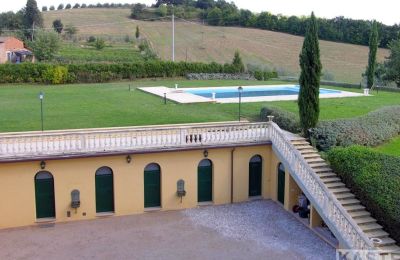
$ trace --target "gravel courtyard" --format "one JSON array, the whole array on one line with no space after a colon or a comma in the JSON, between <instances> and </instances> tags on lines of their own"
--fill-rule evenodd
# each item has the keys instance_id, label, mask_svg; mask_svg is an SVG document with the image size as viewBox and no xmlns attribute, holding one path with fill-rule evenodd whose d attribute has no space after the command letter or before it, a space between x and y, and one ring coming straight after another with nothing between
<instances>
[{"instance_id":1,"label":"gravel courtyard","mask_svg":"<svg viewBox=\"0 0 400 260\"><path fill-rule=\"evenodd\" d=\"M114 217L95 220L63 223L45 227L32 227L4 230L0 230L0 259L136 259L253 259L335 259L335 250L320 239L274 202L270 201L256 201L238 204L219 206L211 206L181 211L156 212L124 217Z\"/></svg>"}]
</instances>

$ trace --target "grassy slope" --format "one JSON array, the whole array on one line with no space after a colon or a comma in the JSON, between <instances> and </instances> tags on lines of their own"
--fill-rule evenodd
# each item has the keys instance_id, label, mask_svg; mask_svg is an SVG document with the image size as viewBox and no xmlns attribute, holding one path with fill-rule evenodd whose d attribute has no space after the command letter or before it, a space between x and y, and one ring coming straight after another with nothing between
<instances>
[{"instance_id":1,"label":"grassy slope","mask_svg":"<svg viewBox=\"0 0 400 260\"><path fill-rule=\"evenodd\" d=\"M378 151L391 155L400 156L400 136L383 145L375 148Z\"/></svg>"},{"instance_id":2,"label":"grassy slope","mask_svg":"<svg viewBox=\"0 0 400 260\"><path fill-rule=\"evenodd\" d=\"M37 95L41 89L45 92L44 110L45 118L45 129L104 127L138 125L181 123L237 120L238 104L194 104L186 105L170 103L164 106L161 98L136 90L128 93L128 82L121 83L63 85L59 86L21 85L6 85L0 86L0 131L13 131L36 130L40 129L40 105ZM400 94L380 92L377 96L335 99L321 99L321 119L341 118L358 116L385 105L400 104ZM155 86L162 85L173 87L176 82L182 87L236 85L241 84L246 85L278 83L277 82L225 81L203 81L167 80L159 81L148 80L131 82L132 86ZM244 116L252 120L258 119L260 110L265 105L271 104L297 113L297 104L293 101L285 101L281 102L274 102L246 103L242 104L242 111Z\"/></svg>"},{"instance_id":3,"label":"grassy slope","mask_svg":"<svg viewBox=\"0 0 400 260\"><path fill-rule=\"evenodd\" d=\"M176 60L182 60L197 61L204 61L231 62L235 50L240 50L246 63L259 64L265 64L281 68L295 75L299 71L298 58L303 39L304 38L287 34L255 29L204 26L185 22L176 22ZM171 22L152 22L134 21L129 19L130 9L76 9L71 10L44 12L45 24L50 27L53 20L59 18L66 24L73 24L79 27L79 33L83 38L92 35L99 35L122 38L126 35L133 36L136 25L140 25L143 34L150 40L161 58L170 60L171 54ZM366 66L368 58L368 48L364 46L321 41L322 62L326 70L334 74L337 81L353 82L358 83ZM383 60L388 54L387 50L380 49L378 53L378 60ZM88 28L87 25L99 24Z\"/></svg>"}]
</instances>

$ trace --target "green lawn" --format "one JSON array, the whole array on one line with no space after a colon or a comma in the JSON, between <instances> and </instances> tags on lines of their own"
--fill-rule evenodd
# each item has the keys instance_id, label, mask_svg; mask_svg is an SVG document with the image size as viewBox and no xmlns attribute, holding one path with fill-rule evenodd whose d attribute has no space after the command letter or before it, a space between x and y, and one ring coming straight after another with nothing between
<instances>
[{"instance_id":1,"label":"green lawn","mask_svg":"<svg viewBox=\"0 0 400 260\"><path fill-rule=\"evenodd\" d=\"M110 46L108 46L101 50L98 50L91 46L87 46L86 44L73 44L63 43L59 53L60 59L66 62L80 63L89 62L133 62L144 61L138 49L136 49L133 43L120 44L113 44Z\"/></svg>"},{"instance_id":2,"label":"green lawn","mask_svg":"<svg viewBox=\"0 0 400 260\"><path fill-rule=\"evenodd\" d=\"M381 146L374 148L378 151L391 155L400 156L400 136L396 138L395 138L389 142Z\"/></svg>"},{"instance_id":3,"label":"green lawn","mask_svg":"<svg viewBox=\"0 0 400 260\"><path fill-rule=\"evenodd\" d=\"M133 87L148 86L163 86L173 87L175 83L179 83L180 87L245 85L264 84L282 84L282 82L238 81L197 81L175 80L144 80L140 81L100 84L82 84L53 86L31 85L0 85L0 132L12 131L40 130L40 103L38 99L38 93L42 90L45 94L44 105L45 129L62 129L140 125L224 121L237 120L238 104L192 104L186 105L169 102L165 106L161 98L137 90L129 92L127 87L130 83ZM341 118L358 116L386 105L400 104L400 94L394 93L381 92L377 95L372 97L365 97L334 99L321 99L321 119ZM282 102L274 102L246 103L242 104L242 115L251 120L259 120L259 110L266 105L271 104L297 113L297 105L295 101L286 101Z\"/></svg>"}]
</instances>

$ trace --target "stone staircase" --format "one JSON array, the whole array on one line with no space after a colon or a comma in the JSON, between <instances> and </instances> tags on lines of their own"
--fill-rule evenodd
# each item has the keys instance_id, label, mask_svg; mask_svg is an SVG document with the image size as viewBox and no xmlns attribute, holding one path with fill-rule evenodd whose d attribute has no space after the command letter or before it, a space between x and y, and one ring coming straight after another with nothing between
<instances>
[{"instance_id":1,"label":"stone staircase","mask_svg":"<svg viewBox=\"0 0 400 260\"><path fill-rule=\"evenodd\" d=\"M396 241L391 238L388 233L383 230L382 226L377 223L376 219L374 219L366 209L350 190L345 185L337 175L330 167L320 156L316 150L303 138L294 136L290 138L292 143L298 150L306 161L319 177L329 190L337 199L365 234L366 236L374 241L379 241L379 243L375 243L378 249L387 252L400 252L400 247L396 245Z\"/></svg>"}]
</instances>

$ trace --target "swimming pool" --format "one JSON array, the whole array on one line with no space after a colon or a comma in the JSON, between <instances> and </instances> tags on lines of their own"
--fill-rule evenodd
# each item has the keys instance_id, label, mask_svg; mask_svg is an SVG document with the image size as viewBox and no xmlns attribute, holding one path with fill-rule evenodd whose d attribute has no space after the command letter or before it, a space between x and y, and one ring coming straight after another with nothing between
<instances>
[{"instance_id":1,"label":"swimming pool","mask_svg":"<svg viewBox=\"0 0 400 260\"><path fill-rule=\"evenodd\" d=\"M239 103L239 95L238 86L220 87L179 88L168 88L164 86L159 86L157 87L141 87L140 90L172 101L178 103ZM273 85L251 86L243 86L243 88L240 101L244 103L249 102L280 101L297 100L299 92L299 85L288 85ZM345 91L321 88L319 98L335 98L350 97L363 96L363 94Z\"/></svg>"},{"instance_id":2,"label":"swimming pool","mask_svg":"<svg viewBox=\"0 0 400 260\"><path fill-rule=\"evenodd\" d=\"M245 98L248 97L281 96L292 95L298 95L300 88L298 85L272 85L270 86L261 86L243 87L241 97ZM215 93L215 99L234 98L238 98L239 94L238 87L213 87L211 88L184 89L184 92L200 96L207 98L213 98L213 94ZM320 90L320 94L336 94L341 93L341 91L321 88Z\"/></svg>"}]
</instances>

